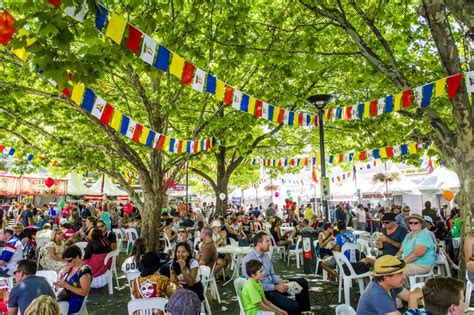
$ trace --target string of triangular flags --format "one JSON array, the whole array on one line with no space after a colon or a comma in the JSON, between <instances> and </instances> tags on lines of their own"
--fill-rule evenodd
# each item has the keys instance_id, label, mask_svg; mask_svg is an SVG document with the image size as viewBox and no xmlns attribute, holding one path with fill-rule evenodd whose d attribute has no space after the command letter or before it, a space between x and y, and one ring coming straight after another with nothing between
<instances>
[{"instance_id":1,"label":"string of triangular flags","mask_svg":"<svg viewBox=\"0 0 474 315\"><path fill-rule=\"evenodd\" d=\"M155 131L135 121L131 118L124 114L107 102L100 96L80 82L73 83L72 73L68 73L68 86L61 90L61 93L70 99L85 111L98 119L103 124L111 127L134 142L143 144L150 148L154 148L173 153L193 153L207 150L212 148L215 144L215 137L201 140L183 140L168 136ZM0 44L6 46L14 34L16 30L14 26L15 19L8 11L4 10L0 17ZM17 37L28 36L26 43L27 47L31 45L37 40L35 37L31 38L29 33L24 27L18 31ZM25 63L29 55L25 47L12 50ZM57 89L57 83L50 79L46 80ZM36 71L40 76L44 71Z\"/></svg>"},{"instance_id":2,"label":"string of triangular flags","mask_svg":"<svg viewBox=\"0 0 474 315\"><path fill-rule=\"evenodd\" d=\"M384 159L389 159L395 157L400 157L415 154L421 149L427 149L430 144L418 143L407 143L403 144L373 149L368 149L360 151L352 151L345 153L335 154L327 156L327 164L339 164L345 162L362 161ZM247 159L251 165L258 165L270 167L298 167L312 165L316 165L321 163L319 155L316 157L288 158L273 159L255 158Z\"/></svg>"},{"instance_id":3,"label":"string of triangular flags","mask_svg":"<svg viewBox=\"0 0 474 315\"><path fill-rule=\"evenodd\" d=\"M0 146L0 153L6 156L12 157L15 155L16 151L14 148L1 145ZM26 154L24 158L25 160L29 161L29 162L33 160L34 156L33 154Z\"/></svg>"},{"instance_id":4,"label":"string of triangular flags","mask_svg":"<svg viewBox=\"0 0 474 315\"><path fill-rule=\"evenodd\" d=\"M125 44L134 54L139 56L144 62L163 72L168 72L178 78L184 84L201 93L206 92L214 95L216 99L233 108L276 123L291 126L314 127L318 125L318 115L299 111L291 111L265 102L247 94L199 68L179 55L160 44L151 37L110 10L102 4L98 4L95 14L95 25L99 31L118 45ZM397 94L348 106L340 106L329 108L324 111L324 120L327 121L346 120L346 121L374 117L410 108L415 101L420 108L430 106L431 98L441 96L447 92L449 98L453 98L457 93L463 74L456 74L425 85L403 91ZM85 1L77 14L75 7L65 7L65 13L83 24L88 8ZM47 0L57 8L61 5L61 0Z\"/></svg>"}]
</instances>

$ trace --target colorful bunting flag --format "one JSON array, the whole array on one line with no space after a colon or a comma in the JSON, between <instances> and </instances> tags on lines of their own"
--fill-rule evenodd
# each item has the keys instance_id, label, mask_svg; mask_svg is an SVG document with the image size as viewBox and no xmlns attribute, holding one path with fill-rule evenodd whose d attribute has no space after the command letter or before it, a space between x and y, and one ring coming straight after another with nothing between
<instances>
[{"instance_id":1,"label":"colorful bunting flag","mask_svg":"<svg viewBox=\"0 0 474 315\"><path fill-rule=\"evenodd\" d=\"M128 36L127 40L126 45L133 53L137 54L141 40L142 36L142 32L132 25L128 23Z\"/></svg>"},{"instance_id":2,"label":"colorful bunting flag","mask_svg":"<svg viewBox=\"0 0 474 315\"><path fill-rule=\"evenodd\" d=\"M115 13L112 13L111 16L105 35L110 38L115 42L120 45L127 25L127 22Z\"/></svg>"},{"instance_id":3,"label":"colorful bunting flag","mask_svg":"<svg viewBox=\"0 0 474 315\"><path fill-rule=\"evenodd\" d=\"M143 61L151 65L153 65L154 58L156 50L157 44L157 43L154 39L149 36L145 34L142 46L142 49L140 57Z\"/></svg>"},{"instance_id":4,"label":"colorful bunting flag","mask_svg":"<svg viewBox=\"0 0 474 315\"><path fill-rule=\"evenodd\" d=\"M96 12L96 16L95 23L97 28L101 33L103 28L107 17L108 11L108 9L104 6L101 4L100 3L97 7Z\"/></svg>"},{"instance_id":5,"label":"colorful bunting flag","mask_svg":"<svg viewBox=\"0 0 474 315\"><path fill-rule=\"evenodd\" d=\"M193 80L192 87L195 90L199 92L203 92L205 79L206 73L202 69L196 68L196 69Z\"/></svg>"},{"instance_id":6,"label":"colorful bunting flag","mask_svg":"<svg viewBox=\"0 0 474 315\"><path fill-rule=\"evenodd\" d=\"M187 61L185 61L183 71L182 70L181 82L186 85L191 85L193 82L195 72L195 68L196 69L194 65Z\"/></svg>"},{"instance_id":7,"label":"colorful bunting flag","mask_svg":"<svg viewBox=\"0 0 474 315\"><path fill-rule=\"evenodd\" d=\"M454 75L447 78L448 96L449 99L453 98L456 94L458 90L460 83L462 79L462 74L456 74L458 75Z\"/></svg>"}]
</instances>

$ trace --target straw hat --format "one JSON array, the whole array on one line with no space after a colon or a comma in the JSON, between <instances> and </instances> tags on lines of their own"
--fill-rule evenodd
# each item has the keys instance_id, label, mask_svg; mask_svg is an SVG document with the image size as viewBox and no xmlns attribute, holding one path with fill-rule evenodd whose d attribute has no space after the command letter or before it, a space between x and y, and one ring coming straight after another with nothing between
<instances>
[{"instance_id":1,"label":"straw hat","mask_svg":"<svg viewBox=\"0 0 474 315\"><path fill-rule=\"evenodd\" d=\"M405 218L405 222L408 227L409 225L409 221L412 219L416 219L421 223L423 228L426 228L427 224L426 222L421 215L417 214L412 214Z\"/></svg>"},{"instance_id":2,"label":"straw hat","mask_svg":"<svg viewBox=\"0 0 474 315\"><path fill-rule=\"evenodd\" d=\"M384 255L376 260L374 267L373 274L373 276L381 276L398 274L403 272L405 268L405 263L402 261L391 255Z\"/></svg>"}]
</instances>

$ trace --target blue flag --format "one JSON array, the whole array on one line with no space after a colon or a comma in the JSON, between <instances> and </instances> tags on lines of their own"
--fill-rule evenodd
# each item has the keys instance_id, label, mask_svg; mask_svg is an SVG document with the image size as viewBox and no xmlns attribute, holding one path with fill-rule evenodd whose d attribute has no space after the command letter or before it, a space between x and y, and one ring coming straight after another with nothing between
<instances>
[{"instance_id":1,"label":"blue flag","mask_svg":"<svg viewBox=\"0 0 474 315\"><path fill-rule=\"evenodd\" d=\"M130 120L130 118L125 115L122 115L122 119L121 123L120 132L122 135L126 135L127 133Z\"/></svg>"},{"instance_id":2,"label":"blue flag","mask_svg":"<svg viewBox=\"0 0 474 315\"><path fill-rule=\"evenodd\" d=\"M209 73L207 78L206 91L207 92L211 94L215 94L216 92L216 77L212 75Z\"/></svg>"},{"instance_id":3,"label":"blue flag","mask_svg":"<svg viewBox=\"0 0 474 315\"><path fill-rule=\"evenodd\" d=\"M101 4L99 4L96 10L96 19L95 21L97 29L102 32L102 30L104 26L108 12L108 9L104 6Z\"/></svg>"},{"instance_id":4,"label":"blue flag","mask_svg":"<svg viewBox=\"0 0 474 315\"><path fill-rule=\"evenodd\" d=\"M156 58L155 64L155 68L162 71L167 72L169 68L169 63L170 51L165 47L160 45L158 49L157 60Z\"/></svg>"},{"instance_id":5,"label":"blue flag","mask_svg":"<svg viewBox=\"0 0 474 315\"><path fill-rule=\"evenodd\" d=\"M92 111L94 104L95 97L95 93L91 90L88 88L87 88L84 95L83 102L81 106L84 110L90 113Z\"/></svg>"}]
</instances>

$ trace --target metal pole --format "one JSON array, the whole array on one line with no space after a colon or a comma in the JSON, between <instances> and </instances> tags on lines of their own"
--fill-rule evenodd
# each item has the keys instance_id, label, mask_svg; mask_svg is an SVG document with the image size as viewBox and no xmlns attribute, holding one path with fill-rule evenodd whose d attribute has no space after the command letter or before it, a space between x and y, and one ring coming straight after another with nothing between
<instances>
[{"instance_id":1,"label":"metal pole","mask_svg":"<svg viewBox=\"0 0 474 315\"><path fill-rule=\"evenodd\" d=\"M324 139L324 125L323 127L324 121L323 119L324 115L324 110L320 109L318 113L319 126L320 138L320 149L321 171L321 192L322 208L324 215L324 222L329 222L329 209L327 199L328 196L325 196L325 185L326 171L325 162Z\"/></svg>"},{"instance_id":2,"label":"metal pole","mask_svg":"<svg viewBox=\"0 0 474 315\"><path fill-rule=\"evenodd\" d=\"M189 212L188 194L188 178L189 180L188 176L189 174L187 162L186 163L186 196L185 200L186 204L186 212Z\"/></svg>"},{"instance_id":3,"label":"metal pole","mask_svg":"<svg viewBox=\"0 0 474 315\"><path fill-rule=\"evenodd\" d=\"M386 192L386 194L387 206L391 205L389 203L389 195L388 182L386 177L387 175L387 169L386 162L384 162L385 176Z\"/></svg>"}]
</instances>

